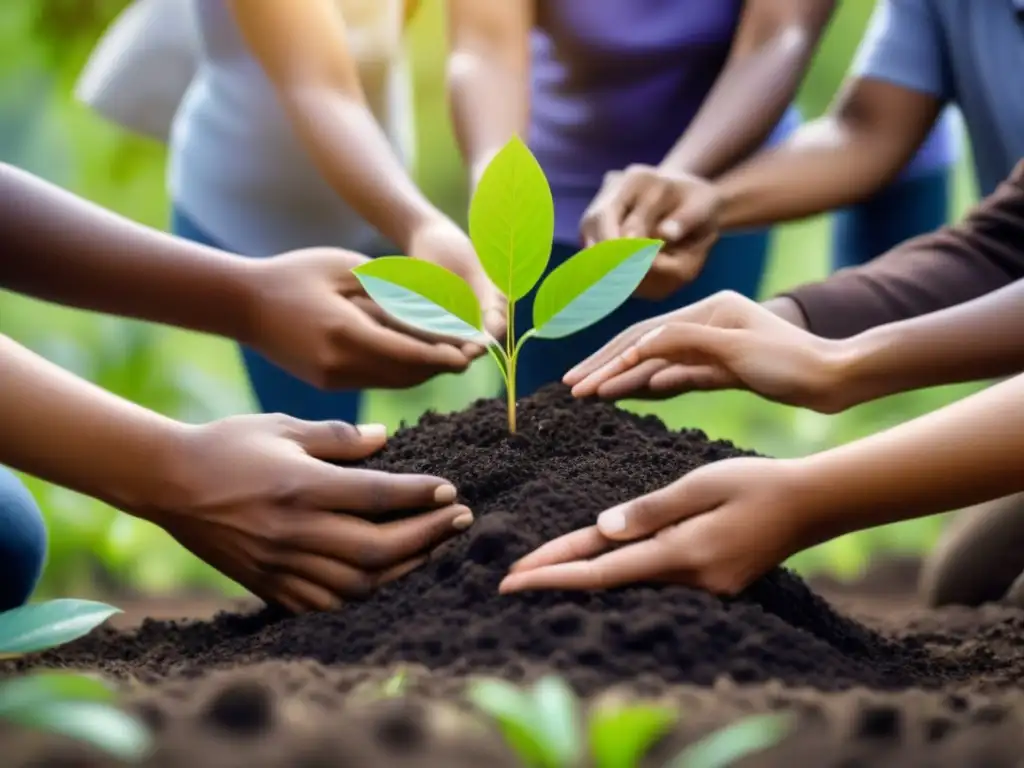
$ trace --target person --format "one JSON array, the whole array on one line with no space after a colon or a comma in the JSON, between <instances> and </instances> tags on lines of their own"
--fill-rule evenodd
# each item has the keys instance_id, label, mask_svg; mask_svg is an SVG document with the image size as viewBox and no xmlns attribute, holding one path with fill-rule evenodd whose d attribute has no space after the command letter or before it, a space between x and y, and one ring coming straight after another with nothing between
<instances>
[{"instance_id":1,"label":"person","mask_svg":"<svg viewBox=\"0 0 1024 768\"><path fill-rule=\"evenodd\" d=\"M503 301L485 276L467 235L425 198L410 177L412 108L402 37L404 22L416 5L399 0L311 0L299 4L286 0L191 0L200 36L198 70L173 123L169 148L169 185L173 206L171 231L187 239L256 258L306 247L332 245L375 256L398 252L440 263L468 280L482 302L490 329L500 337L504 327ZM356 420L363 400L359 389L321 393L247 345L243 345L244 364L261 409L309 419Z\"/></svg>"},{"instance_id":2,"label":"person","mask_svg":"<svg viewBox=\"0 0 1024 768\"><path fill-rule=\"evenodd\" d=\"M93 497L164 528L182 545L260 597L294 611L330 609L416 567L432 547L471 524L472 512L456 503L457 489L442 477L383 473L331 464L363 459L385 445L385 427L333 421L313 422L279 414L235 417L200 425L186 425L124 401L59 369L1 335L0 463ZM138 226L10 166L0 165L0 228L6 253L0 263L0 288L68 306L162 323L242 341L296 376L322 387L416 385L440 373L464 371L481 350L398 333L360 292L350 269L366 260L353 253L329 249L303 250L255 262ZM46 535L38 509L23 486L7 470L0 470L0 612L22 604L33 590L45 558ZM397 522L373 523L376 512L430 510Z\"/></svg>"},{"instance_id":3,"label":"person","mask_svg":"<svg viewBox=\"0 0 1024 768\"><path fill-rule=\"evenodd\" d=\"M718 178L766 143L773 147L794 131L801 119L791 103L835 5L829 0L755 0L708 3L701 0L616 0L481 3L474 0L449 2L451 51L449 79L456 134L474 184L493 155L513 132L523 133L552 185L556 214L555 238L550 267L555 268L578 250L579 243L632 234L636 221L621 225L623 198L651 195L652 205L668 205L651 181L661 174ZM595 351L623 328L727 288L752 297L757 294L768 256L769 232L755 227L722 239L707 256L715 235L698 227L688 234L705 247L697 255L671 248L660 255L634 300L566 342L537 342L524 349L519 365L519 388L524 395L560 378L570 365ZM837 231L837 257L842 264L874 257L901 240L945 224L948 172L956 157L955 115L949 114L937 125L919 155L901 158L906 169L876 201L846 210ZM520 334L528 329L530 298L526 298L517 319ZM675 213L684 218L700 215L683 207ZM669 229L654 236L678 241Z\"/></svg>"},{"instance_id":4,"label":"person","mask_svg":"<svg viewBox=\"0 0 1024 768\"><path fill-rule=\"evenodd\" d=\"M908 242L870 264L797 289L760 305L735 294L723 294L630 329L565 377L578 397L664 397L695 390L741 388L781 402L831 414L889 394L924 387L1017 374L1024 369L1024 335L1006 333L1024 314L1024 184L1024 162L959 225ZM904 426L842 448L796 461L723 462L695 471L672 486L605 513L597 527L560 539L522 561L504 588L612 586L625 580L671 577L730 594L799 549L852 530L984 501L1023 488L1012 472L1015 423L1010 405L1024 393L1024 379L1018 378L994 390ZM926 567L925 586L943 602L979 603L1005 597L1024 572L1021 527L979 506L983 523L958 528L956 536ZM651 542L630 554L599 556L607 545L662 530ZM649 557L646 571L632 558Z\"/></svg>"}]
</instances>

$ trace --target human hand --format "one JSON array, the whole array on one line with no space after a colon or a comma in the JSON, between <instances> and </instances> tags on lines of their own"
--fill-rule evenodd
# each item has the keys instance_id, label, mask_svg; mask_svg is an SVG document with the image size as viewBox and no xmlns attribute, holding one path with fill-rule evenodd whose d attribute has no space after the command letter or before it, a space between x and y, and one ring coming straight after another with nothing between
<instances>
[{"instance_id":1,"label":"human hand","mask_svg":"<svg viewBox=\"0 0 1024 768\"><path fill-rule=\"evenodd\" d=\"M443 478L394 474L335 466L325 462L360 460L382 448L387 438L383 426L356 427L342 422L306 422L282 415L238 416L196 427L187 427L170 453L159 489L130 510L162 527L187 549L267 602L298 612L335 609L345 599L365 599L376 587L405 575L425 561L431 549L473 523L469 509L454 505L457 490ZM392 510L433 510L401 521L378 524L360 518Z\"/></svg>"},{"instance_id":2,"label":"human hand","mask_svg":"<svg viewBox=\"0 0 1024 768\"><path fill-rule=\"evenodd\" d=\"M514 564L500 586L501 593L541 590L602 590L639 582L666 582L704 589L718 595L734 595L793 554L815 542L808 515L810 495L802 491L799 462L754 458L741 458L712 463L695 470L669 486L603 512L595 524L550 541Z\"/></svg>"},{"instance_id":3,"label":"human hand","mask_svg":"<svg viewBox=\"0 0 1024 768\"><path fill-rule=\"evenodd\" d=\"M576 397L597 396L608 399L639 398L660 399L692 391L745 389L777 402L834 414L848 404L842 376L845 346L840 342L822 339L787 322L763 306L732 292L722 292L688 307L642 322L628 329L565 376Z\"/></svg>"},{"instance_id":4,"label":"human hand","mask_svg":"<svg viewBox=\"0 0 1024 768\"><path fill-rule=\"evenodd\" d=\"M473 346L409 333L399 328L368 298L351 270L369 259L348 251L326 248L313 248L246 263L249 316L247 336L238 340L248 344L288 371L311 384L324 389L357 388L408 388L422 383L439 374L464 371L479 353Z\"/></svg>"},{"instance_id":5,"label":"human hand","mask_svg":"<svg viewBox=\"0 0 1024 768\"><path fill-rule=\"evenodd\" d=\"M483 312L484 328L496 339L501 340L505 338L507 318L507 304L505 298L489 279L469 238L459 227L446 218L439 217L423 224L414 233L410 241L408 256L432 262L462 277L472 288L480 303Z\"/></svg>"},{"instance_id":6,"label":"human hand","mask_svg":"<svg viewBox=\"0 0 1024 768\"><path fill-rule=\"evenodd\" d=\"M640 298L659 301L670 296L693 281L699 275L718 236L717 220L721 202L713 185L700 178L643 165L634 165L624 170L606 174L603 186L585 213L581 225L581 235L585 246L620 237L657 237L667 242L634 295Z\"/></svg>"}]
</instances>

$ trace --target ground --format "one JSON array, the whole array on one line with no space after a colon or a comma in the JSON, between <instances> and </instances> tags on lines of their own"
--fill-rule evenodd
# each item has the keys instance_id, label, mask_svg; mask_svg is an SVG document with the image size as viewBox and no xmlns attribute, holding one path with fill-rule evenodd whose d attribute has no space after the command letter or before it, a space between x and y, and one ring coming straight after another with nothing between
<instances>
[{"instance_id":1,"label":"ground","mask_svg":"<svg viewBox=\"0 0 1024 768\"><path fill-rule=\"evenodd\" d=\"M1024 612L1002 606L925 612L914 605L915 568L904 563L882 565L859 584L807 583L782 568L767 575L737 599L726 601L683 587L638 586L604 593L498 596L495 587L510 563L546 539L588 523L604 507L656 488L702 464L747 453L697 432L669 432L656 419L636 417L606 405L574 401L559 387L521 403L519 435L509 438L501 402L485 401L455 416L433 416L397 435L370 467L441 474L453 480L479 517L468 533L445 545L419 570L368 600L326 615L291 617L257 606L235 606L213 618L210 604L144 605L131 609L120 626L108 628L63 649L0 668L0 675L18 668L49 666L89 668L122 680L129 705L154 726L159 746L150 764L167 768L219 766L519 766L499 736L461 699L466 680L483 674L524 682L555 670L592 702L614 697L672 700L686 714L679 728L655 748L643 765L658 768L686 742L748 713L788 708L798 716L793 735L743 766L991 766L1018 765L1024 752L1024 703L1019 684L1024 666ZM37 735L1 734L9 766L104 765L79 749ZM389 697L384 691L398 671L406 680L402 697ZM169 622L175 614L192 614L206 620Z\"/></svg>"}]
</instances>

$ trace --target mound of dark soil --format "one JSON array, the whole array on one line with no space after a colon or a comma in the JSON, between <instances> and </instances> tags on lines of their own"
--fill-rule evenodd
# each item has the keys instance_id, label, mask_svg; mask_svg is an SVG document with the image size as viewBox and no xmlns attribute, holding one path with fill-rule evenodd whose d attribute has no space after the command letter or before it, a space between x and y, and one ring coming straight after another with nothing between
<instances>
[{"instance_id":1,"label":"mound of dark soil","mask_svg":"<svg viewBox=\"0 0 1024 768\"><path fill-rule=\"evenodd\" d=\"M548 539L590 524L604 508L660 487L709 462L750 454L694 431L671 432L656 418L631 415L606 404L576 401L559 385L521 403L519 434L508 435L502 401L482 401L455 416L427 415L418 426L402 430L367 466L394 471L425 472L450 478L478 517L474 527L439 550L429 564L362 603L348 605L336 613L290 618L270 609L251 616L224 615L205 623L148 622L134 635L104 632L41 659L42 663L96 664L114 674L158 674L276 659L307 658L329 665L410 662L451 674L494 673L515 679L538 666L559 670L584 694L622 681L638 681L651 687L676 683L710 684L723 675L745 684L773 679L828 691L859 686L886 689L938 685L967 674L962 661L933 659L911 639L896 643L835 612L794 574L780 569L769 574L738 599L726 602L703 592L680 587L638 586L596 594L554 593L500 596L496 587L511 563ZM971 661L983 666L988 658L983 654Z\"/></svg>"}]
</instances>

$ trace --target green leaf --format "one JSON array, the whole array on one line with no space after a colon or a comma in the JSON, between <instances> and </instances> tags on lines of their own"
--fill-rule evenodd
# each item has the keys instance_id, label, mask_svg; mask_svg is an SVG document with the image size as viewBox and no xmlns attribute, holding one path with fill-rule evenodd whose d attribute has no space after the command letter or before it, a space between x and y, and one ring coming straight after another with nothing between
<instances>
[{"instance_id":1,"label":"green leaf","mask_svg":"<svg viewBox=\"0 0 1024 768\"><path fill-rule=\"evenodd\" d=\"M748 717L719 730L687 748L665 768L727 768L739 760L773 746L783 739L790 726L791 720L787 714L770 714Z\"/></svg>"},{"instance_id":2,"label":"green leaf","mask_svg":"<svg viewBox=\"0 0 1024 768\"><path fill-rule=\"evenodd\" d=\"M115 614L120 613L119 609L102 603L83 600L60 599L44 603L26 605L0 614L0 654L26 654L59 646L84 636Z\"/></svg>"},{"instance_id":3,"label":"green leaf","mask_svg":"<svg viewBox=\"0 0 1024 768\"><path fill-rule=\"evenodd\" d=\"M377 258L352 270L370 297L388 313L401 322L430 333L463 339L480 339L484 333L481 308L471 287L459 276L431 262L399 256Z\"/></svg>"},{"instance_id":4,"label":"green leaf","mask_svg":"<svg viewBox=\"0 0 1024 768\"><path fill-rule=\"evenodd\" d=\"M592 714L589 726L590 749L597 768L635 768L657 740L667 733L677 719L677 714L673 709L665 706L637 705L625 707L610 707L599 709Z\"/></svg>"},{"instance_id":5,"label":"green leaf","mask_svg":"<svg viewBox=\"0 0 1024 768\"><path fill-rule=\"evenodd\" d=\"M467 697L476 707L497 721L503 736L525 765L534 768L560 768L549 763L543 741L544 735L539 731L533 711L533 703L527 695L515 686L502 680L484 680L475 682L468 688Z\"/></svg>"},{"instance_id":6,"label":"green leaf","mask_svg":"<svg viewBox=\"0 0 1024 768\"><path fill-rule=\"evenodd\" d=\"M88 743L109 754L126 761L137 761L146 755L152 744L147 730L138 720L115 708L103 703L80 701L51 701L10 713L4 718L16 725L61 735Z\"/></svg>"},{"instance_id":7,"label":"green leaf","mask_svg":"<svg viewBox=\"0 0 1024 768\"><path fill-rule=\"evenodd\" d=\"M0 718L6 717L9 713L32 708L40 705L57 701L88 701L108 703L114 699L114 693L102 680L84 675L71 673L54 672L34 675L13 679L0 685Z\"/></svg>"},{"instance_id":8,"label":"green leaf","mask_svg":"<svg viewBox=\"0 0 1024 768\"><path fill-rule=\"evenodd\" d=\"M406 669L401 669L394 674L384 685L382 689L382 693L385 698L396 698L402 696L408 684L408 673Z\"/></svg>"},{"instance_id":9,"label":"green leaf","mask_svg":"<svg viewBox=\"0 0 1024 768\"><path fill-rule=\"evenodd\" d=\"M601 242L578 253L554 270L541 285L535 298L533 311L536 336L549 339L558 339L580 331L610 314L629 298L640 284L650 268L663 242L649 239L619 239Z\"/></svg>"},{"instance_id":10,"label":"green leaf","mask_svg":"<svg viewBox=\"0 0 1024 768\"><path fill-rule=\"evenodd\" d=\"M525 144L514 136L494 158L483 173L471 202L469 214L469 233L483 267L494 284L512 301L520 299L534 287L547 268L554 234L554 206L551 191L540 165Z\"/></svg>"},{"instance_id":11,"label":"green leaf","mask_svg":"<svg viewBox=\"0 0 1024 768\"><path fill-rule=\"evenodd\" d=\"M574 766L580 758L582 750L582 743L580 731L580 718L578 702L575 694L565 681L558 677L549 676L541 679L535 684L532 695L534 709L533 717L542 740L550 765L558 767L565 766Z\"/></svg>"}]
</instances>

